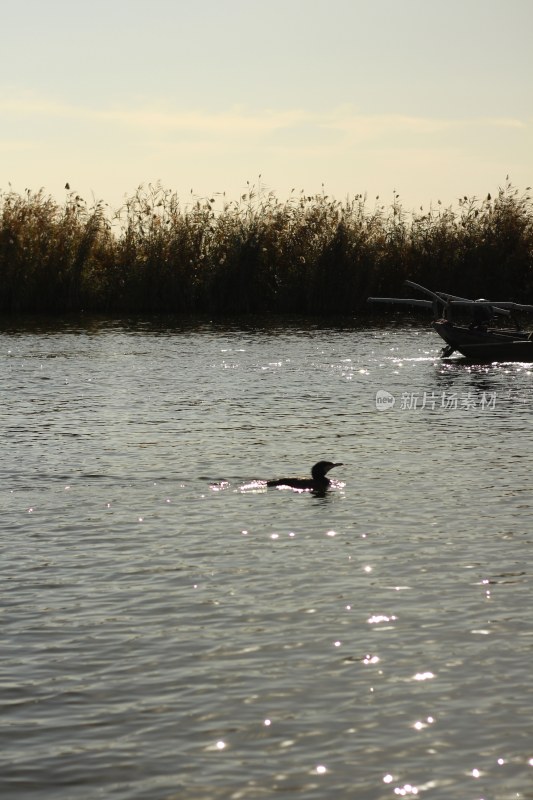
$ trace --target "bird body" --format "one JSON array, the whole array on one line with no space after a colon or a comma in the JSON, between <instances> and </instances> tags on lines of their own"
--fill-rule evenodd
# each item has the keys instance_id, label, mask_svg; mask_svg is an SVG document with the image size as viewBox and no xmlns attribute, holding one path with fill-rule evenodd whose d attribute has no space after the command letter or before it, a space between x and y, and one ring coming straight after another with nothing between
<instances>
[{"instance_id":1,"label":"bird body","mask_svg":"<svg viewBox=\"0 0 533 800\"><path fill-rule=\"evenodd\" d=\"M332 468L342 466L342 463L335 463L327 461L320 461L314 465L311 471L311 478L294 477L292 478L281 478L267 481L267 486L272 487L286 486L290 488L305 490L313 490L324 491L330 484L330 480L325 476Z\"/></svg>"}]
</instances>

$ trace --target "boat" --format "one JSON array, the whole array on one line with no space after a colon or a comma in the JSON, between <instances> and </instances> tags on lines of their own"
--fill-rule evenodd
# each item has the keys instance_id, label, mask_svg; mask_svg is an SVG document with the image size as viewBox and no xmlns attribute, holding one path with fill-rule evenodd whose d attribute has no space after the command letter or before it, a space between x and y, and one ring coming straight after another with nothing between
<instances>
[{"instance_id":1,"label":"boat","mask_svg":"<svg viewBox=\"0 0 533 800\"><path fill-rule=\"evenodd\" d=\"M485 299L473 300L442 292L435 292L407 279L405 285L423 294L426 298L387 298L369 297L367 302L429 308L433 314L432 328L446 342L440 356L447 358L457 352L470 361L481 363L505 361L533 362L533 333L523 329L515 316L515 312L533 312L533 305L522 304L509 301L490 301ZM499 327L497 323L499 317L511 322L514 327Z\"/></svg>"}]
</instances>

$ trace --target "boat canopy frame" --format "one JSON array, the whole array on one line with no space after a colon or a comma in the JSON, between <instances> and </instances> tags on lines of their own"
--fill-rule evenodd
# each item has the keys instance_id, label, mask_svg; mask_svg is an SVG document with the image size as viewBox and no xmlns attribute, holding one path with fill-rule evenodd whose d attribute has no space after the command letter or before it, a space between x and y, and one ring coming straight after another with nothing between
<instances>
[{"instance_id":1,"label":"boat canopy frame","mask_svg":"<svg viewBox=\"0 0 533 800\"><path fill-rule=\"evenodd\" d=\"M473 300L444 292L435 292L421 285L410 280L406 280L405 285L421 292L432 299L381 297L368 297L367 302L371 303L398 304L409 305L413 307L424 307L432 310L435 320L444 318L450 321L453 315L453 309L466 308L474 312L481 311L487 318L497 316L513 317L513 311L520 311L533 312L533 305L517 303L512 301L492 301L484 299ZM521 329L520 325L513 319L517 328Z\"/></svg>"}]
</instances>

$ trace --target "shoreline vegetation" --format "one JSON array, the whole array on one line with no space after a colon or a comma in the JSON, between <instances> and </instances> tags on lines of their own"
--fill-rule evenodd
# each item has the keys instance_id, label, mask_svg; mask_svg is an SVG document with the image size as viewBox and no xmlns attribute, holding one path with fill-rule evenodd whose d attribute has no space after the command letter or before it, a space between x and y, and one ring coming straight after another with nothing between
<instances>
[{"instance_id":1,"label":"shoreline vegetation","mask_svg":"<svg viewBox=\"0 0 533 800\"><path fill-rule=\"evenodd\" d=\"M484 199L462 197L456 209L438 204L427 211L405 212L395 191L391 205L382 205L377 197L372 207L364 195L341 203L325 194L294 193L282 202L271 192L250 186L237 202L219 198L191 199L184 206L177 195L158 184L142 187L110 216L102 200L90 206L74 192L69 192L63 205L42 191L0 192L0 314L131 313L164 313L226 315L266 314L324 315L387 315L386 305L379 312L365 303L368 296L407 296L403 284L407 278L434 289L465 296L533 303L533 203L528 189L521 194L510 182Z\"/></svg>"}]
</instances>

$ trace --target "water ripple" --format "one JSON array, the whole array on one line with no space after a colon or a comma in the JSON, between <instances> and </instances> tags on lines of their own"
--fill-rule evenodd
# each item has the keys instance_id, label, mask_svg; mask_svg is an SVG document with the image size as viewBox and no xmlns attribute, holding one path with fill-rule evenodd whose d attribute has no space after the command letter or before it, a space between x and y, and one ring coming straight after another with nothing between
<instances>
[{"instance_id":1,"label":"water ripple","mask_svg":"<svg viewBox=\"0 0 533 800\"><path fill-rule=\"evenodd\" d=\"M80 800L92 797L163 800L352 797L387 800L397 797L527 797L533 773L530 714L531 482L529 478L532 372L523 365L473 367L438 360L439 345L429 333L408 329L321 327L159 326L148 321L132 327L103 323L86 328L5 330L0 336L5 403L2 410L4 445L0 454L3 572L0 759L2 797ZM265 479L287 470L305 474L320 457L344 462L342 473L324 496L266 489ZM397 401L387 412L376 409L376 391L386 391ZM495 397L493 408L480 407L482 393ZM458 405L440 402L454 394Z\"/></svg>"}]
</instances>

